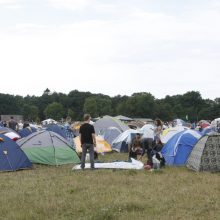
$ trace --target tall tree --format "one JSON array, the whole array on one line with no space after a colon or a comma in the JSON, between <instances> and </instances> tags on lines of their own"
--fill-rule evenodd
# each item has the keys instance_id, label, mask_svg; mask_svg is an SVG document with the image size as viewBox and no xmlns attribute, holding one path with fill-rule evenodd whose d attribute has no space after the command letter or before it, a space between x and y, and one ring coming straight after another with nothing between
<instances>
[{"instance_id":1,"label":"tall tree","mask_svg":"<svg viewBox=\"0 0 220 220\"><path fill-rule=\"evenodd\" d=\"M84 104L83 111L84 113L88 113L93 117L97 117L98 115L98 108L97 104L96 97L90 97L86 99Z\"/></svg>"},{"instance_id":2,"label":"tall tree","mask_svg":"<svg viewBox=\"0 0 220 220\"><path fill-rule=\"evenodd\" d=\"M63 107L60 103L54 102L50 104L49 104L44 111L44 113L46 117L47 118L51 118L55 120L60 120L64 117L65 111Z\"/></svg>"}]
</instances>

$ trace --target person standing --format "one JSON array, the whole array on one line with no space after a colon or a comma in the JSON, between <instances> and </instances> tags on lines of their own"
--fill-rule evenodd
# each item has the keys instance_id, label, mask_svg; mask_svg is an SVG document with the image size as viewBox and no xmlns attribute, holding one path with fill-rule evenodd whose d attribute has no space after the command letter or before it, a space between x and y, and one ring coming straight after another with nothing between
<instances>
[{"instance_id":1,"label":"person standing","mask_svg":"<svg viewBox=\"0 0 220 220\"><path fill-rule=\"evenodd\" d=\"M91 117L89 114L85 114L84 117L84 123L80 126L79 133L80 140L82 149L81 164L81 168L84 169L85 167L85 161L87 150L89 149L91 168L92 169L94 169L94 146L96 146L95 131L94 126L90 124Z\"/></svg>"},{"instance_id":2,"label":"person standing","mask_svg":"<svg viewBox=\"0 0 220 220\"><path fill-rule=\"evenodd\" d=\"M155 123L155 128L154 132L156 145L161 143L161 138L160 137L162 133L163 129L163 124L161 120L159 119L155 119L154 125Z\"/></svg>"},{"instance_id":3,"label":"person standing","mask_svg":"<svg viewBox=\"0 0 220 220\"><path fill-rule=\"evenodd\" d=\"M9 128L10 128L16 131L18 130L18 123L14 120L13 116L11 116L11 120L10 118L8 125L9 123Z\"/></svg>"},{"instance_id":4,"label":"person standing","mask_svg":"<svg viewBox=\"0 0 220 220\"><path fill-rule=\"evenodd\" d=\"M68 116L66 119L66 122L64 126L65 130L66 137L69 142L70 142L71 146L75 149L75 145L73 140L74 136L74 135L71 125L71 117Z\"/></svg>"}]
</instances>

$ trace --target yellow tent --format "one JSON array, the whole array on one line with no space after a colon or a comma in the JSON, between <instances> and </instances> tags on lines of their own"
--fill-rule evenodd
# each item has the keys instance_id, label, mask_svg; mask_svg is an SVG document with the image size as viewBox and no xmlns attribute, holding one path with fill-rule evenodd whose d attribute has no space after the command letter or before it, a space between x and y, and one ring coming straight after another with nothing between
<instances>
[{"instance_id":1,"label":"yellow tent","mask_svg":"<svg viewBox=\"0 0 220 220\"><path fill-rule=\"evenodd\" d=\"M111 152L112 150L110 144L104 140L101 136L96 136L96 144L95 151L98 153L102 153ZM74 141L76 145L76 149L77 153L81 153L82 151L81 145L80 141L79 136L75 138L74 137Z\"/></svg>"}]
</instances>

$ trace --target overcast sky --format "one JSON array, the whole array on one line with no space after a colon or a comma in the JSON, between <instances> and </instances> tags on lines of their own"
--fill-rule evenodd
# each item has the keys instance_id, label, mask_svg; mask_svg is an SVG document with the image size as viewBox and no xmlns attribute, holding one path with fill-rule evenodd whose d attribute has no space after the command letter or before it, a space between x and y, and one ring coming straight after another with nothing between
<instances>
[{"instance_id":1,"label":"overcast sky","mask_svg":"<svg viewBox=\"0 0 220 220\"><path fill-rule=\"evenodd\" d=\"M105 0L0 0L0 68L1 80L0 93L6 93L24 96L28 94L40 96L47 87L52 91L68 93L72 90L89 91L95 93L101 93L113 96L118 94L125 95L130 95L135 92L149 92L157 98L163 98L167 95L183 94L188 91L199 91L203 98L213 99L220 96L220 0L212 0Z\"/></svg>"}]
</instances>

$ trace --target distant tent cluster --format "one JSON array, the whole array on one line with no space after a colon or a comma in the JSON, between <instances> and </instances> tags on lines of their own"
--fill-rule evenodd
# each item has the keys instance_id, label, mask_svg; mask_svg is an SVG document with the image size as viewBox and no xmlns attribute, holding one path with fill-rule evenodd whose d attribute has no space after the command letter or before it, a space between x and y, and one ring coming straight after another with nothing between
<instances>
[{"instance_id":1,"label":"distant tent cluster","mask_svg":"<svg viewBox=\"0 0 220 220\"><path fill-rule=\"evenodd\" d=\"M65 126L59 124L52 119L44 120L44 125L41 129L31 126L24 128L17 132L8 128L0 127L0 171L12 171L31 168L33 164L55 165L55 166L72 163L80 163L79 155L82 151L79 135L75 137L81 124L78 124L73 128L77 130L74 134L68 130ZM218 123L220 123L220 119L214 120L211 124L205 120L199 121L200 129L190 129L187 124L183 120L175 119L173 127L164 127L163 131L160 138L163 146L161 152L165 160L167 165L174 166L186 166L190 169L197 171L220 171L220 134L216 132ZM128 152L130 143L137 133L144 137L154 139L154 130L155 128L153 123L146 124L140 128L136 129L131 129L128 125L133 120L127 117L123 116L114 117L106 116L94 122L97 144L95 150L98 153L107 153L113 151L120 153Z\"/></svg>"},{"instance_id":2,"label":"distant tent cluster","mask_svg":"<svg viewBox=\"0 0 220 220\"><path fill-rule=\"evenodd\" d=\"M81 162L71 142L69 142L64 127L54 124L50 124L39 132L36 128L30 126L20 130L18 133L8 128L0 128L0 171L14 171L22 169L27 169L32 167L32 163L50 165L58 165L78 163Z\"/></svg>"}]
</instances>

